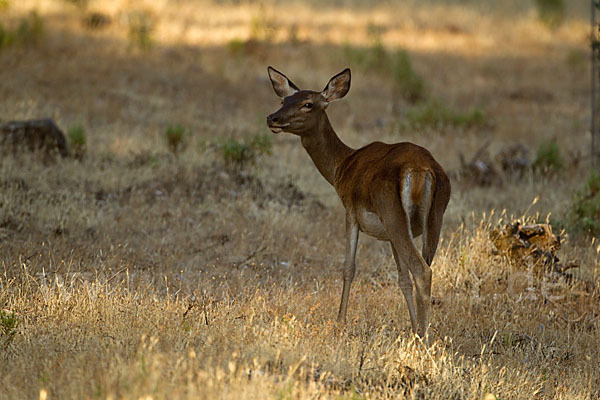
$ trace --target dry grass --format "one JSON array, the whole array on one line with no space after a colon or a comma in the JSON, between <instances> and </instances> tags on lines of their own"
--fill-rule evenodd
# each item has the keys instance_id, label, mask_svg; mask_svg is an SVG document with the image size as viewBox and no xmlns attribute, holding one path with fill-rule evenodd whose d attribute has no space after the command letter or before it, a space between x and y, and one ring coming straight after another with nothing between
<instances>
[{"instance_id":1,"label":"dry grass","mask_svg":"<svg viewBox=\"0 0 600 400\"><path fill-rule=\"evenodd\" d=\"M46 164L29 155L0 158L0 381L2 398L37 398L42 390L50 398L500 398L599 398L600 295L581 286L523 271L495 254L487 237L490 227L509 215L551 215L560 220L586 173L589 67L580 59L587 49L586 1L570 2L568 22L550 33L521 2L447 4L435 1L394 6L376 3L371 7L318 8L316 3L247 3L237 6L209 2L91 1L85 10L59 0L14 1L0 13L0 23L10 28L34 8L45 24L38 43L0 48L0 115L4 120L51 116L65 129L81 125L87 133L87 155ZM534 151L539 144L555 137L568 163L566 171L551 177L532 174L499 187L468 188L455 181L440 248L434 261L433 344L428 349L413 339L387 244L361 236L358 253L359 273L353 286L347 327L334 324L341 288L343 212L332 188L320 177L296 139L283 135L273 137L273 155L239 170L225 164L218 144L229 138L240 140L265 131L264 117L278 106L266 77L266 64L275 65L303 87L320 88L331 75L345 67L344 47L371 47L374 25L386 50L408 49L416 71L425 79L429 96L459 110L483 109L490 121L482 126L403 129L400 122L409 105L395 98L388 75L353 64L353 87L347 99L331 107L332 122L344 140L355 147L374 140L408 140L427 145L449 172L458 169L458 151L470 155L489 139L492 154L518 140ZM579 277L597 283L600 273L597 242L575 237L563 249L560 257L580 261ZM130 16L145 15L152 29L148 48L131 42ZM181 125L188 131L183 152L171 155L163 135L168 126ZM91 10L106 13L112 22L101 30L87 30L81 22Z\"/></svg>"}]
</instances>

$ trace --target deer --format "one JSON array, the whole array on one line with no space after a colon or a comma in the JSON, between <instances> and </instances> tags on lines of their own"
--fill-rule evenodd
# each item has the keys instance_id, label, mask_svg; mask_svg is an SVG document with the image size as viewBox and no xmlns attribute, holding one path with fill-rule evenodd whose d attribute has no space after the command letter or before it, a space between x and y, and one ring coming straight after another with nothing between
<instances>
[{"instance_id":1,"label":"deer","mask_svg":"<svg viewBox=\"0 0 600 400\"><path fill-rule=\"evenodd\" d=\"M424 339L428 331L431 305L432 260L437 249L445 210L450 198L451 184L444 170L427 149L409 142L388 144L376 141L356 150L348 146L338 137L325 112L329 104L342 98L350 91L351 73L349 67L332 77L322 91L302 90L282 73L269 66L268 74L276 95L282 99L281 108L267 117L267 125L274 134L285 132L299 136L302 145L323 177L334 187L345 209L345 257L343 269L343 286L337 321L340 325L345 325L351 286L356 272L355 263L359 231L380 240L390 242L392 252L398 271L398 283L407 305L413 333ZM422 235L422 251L419 252L413 240Z\"/></svg>"}]
</instances>

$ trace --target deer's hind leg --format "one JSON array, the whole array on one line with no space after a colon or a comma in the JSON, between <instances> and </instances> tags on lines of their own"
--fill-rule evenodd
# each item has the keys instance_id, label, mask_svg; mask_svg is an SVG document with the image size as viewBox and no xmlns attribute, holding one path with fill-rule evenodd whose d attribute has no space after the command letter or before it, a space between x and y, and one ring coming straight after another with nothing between
<instances>
[{"instance_id":1,"label":"deer's hind leg","mask_svg":"<svg viewBox=\"0 0 600 400\"><path fill-rule=\"evenodd\" d=\"M411 231L409 214L412 208L408 201L403 202L395 188L387 188L398 194L394 197L381 193L375 196L376 207L389 239L399 259L399 264L408 268L414 282L414 305L417 323L416 332L421 337L425 336L429 323L431 286L431 269L413 243ZM410 310L412 300L407 296L408 290L403 292ZM407 175L404 187L410 188L410 175ZM403 274L402 281L406 281L406 273L399 268L399 273Z\"/></svg>"},{"instance_id":2,"label":"deer's hind leg","mask_svg":"<svg viewBox=\"0 0 600 400\"><path fill-rule=\"evenodd\" d=\"M414 302L413 291L413 285L408 266L401 261L393 244L391 246L393 255L397 266L398 274L398 284L407 304L413 332L417 333L418 325L418 321Z\"/></svg>"},{"instance_id":3,"label":"deer's hind leg","mask_svg":"<svg viewBox=\"0 0 600 400\"><path fill-rule=\"evenodd\" d=\"M359 227L355 217L350 212L346 212L346 250L343 274L343 288L337 321L341 323L345 323L351 285L355 275L356 266L355 261L359 231Z\"/></svg>"}]
</instances>

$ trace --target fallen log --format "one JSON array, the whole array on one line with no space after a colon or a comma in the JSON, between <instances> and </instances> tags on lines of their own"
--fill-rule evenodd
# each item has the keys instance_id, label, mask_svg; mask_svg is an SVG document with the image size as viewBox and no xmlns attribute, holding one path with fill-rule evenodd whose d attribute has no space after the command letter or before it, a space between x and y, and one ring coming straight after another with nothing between
<instances>
[{"instance_id":1,"label":"fallen log","mask_svg":"<svg viewBox=\"0 0 600 400\"><path fill-rule=\"evenodd\" d=\"M572 268L578 268L579 264L572 262L562 263L556 254L561 246L562 237L553 234L551 224L527 224L523 225L518 221L506 225L502 228L495 229L489 232L490 239L496 248L499 254L506 256L512 260L513 264L526 266L527 265L532 265L537 273L556 273L567 277L566 271Z\"/></svg>"}]
</instances>

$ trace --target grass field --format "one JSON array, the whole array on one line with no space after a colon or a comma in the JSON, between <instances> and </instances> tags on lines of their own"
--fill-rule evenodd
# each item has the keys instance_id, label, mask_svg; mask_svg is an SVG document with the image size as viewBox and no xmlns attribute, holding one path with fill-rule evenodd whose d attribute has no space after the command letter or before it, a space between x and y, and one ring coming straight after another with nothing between
<instances>
[{"instance_id":1,"label":"grass field","mask_svg":"<svg viewBox=\"0 0 600 400\"><path fill-rule=\"evenodd\" d=\"M451 1L368 2L350 1L127 1L0 0L0 121L52 117L74 142L86 140L79 156L51 161L29 154L1 153L0 167L0 398L195 398L354 399L391 398L507 399L595 399L600 397L600 266L598 241L575 230L569 219L570 204L589 176L589 1L569 1L562 24L551 29L539 20L533 2ZM344 211L334 191L319 174L295 136L269 134L264 117L280 107L265 70L271 64L304 88L321 89L331 76L349 66L352 70L352 87L347 97L327 110L340 137L353 148L378 140L387 142L408 141L427 146L452 177L453 191L434 264L431 346L425 347L412 336L406 306L396 283L395 265L388 244L361 235L346 327L336 324L344 249ZM487 235L494 226L523 216L566 229L567 239L558 256L580 264L571 283L541 275L497 255ZM522 177L503 176L503 182L481 187L461 179L459 154L468 159L487 142L491 161L506 147L521 142L535 160L538 149L555 141L563 165L547 172L527 170ZM169 148L167 130L176 144Z\"/></svg>"}]
</instances>

